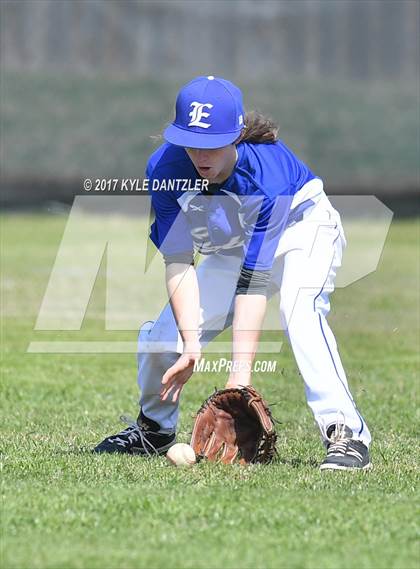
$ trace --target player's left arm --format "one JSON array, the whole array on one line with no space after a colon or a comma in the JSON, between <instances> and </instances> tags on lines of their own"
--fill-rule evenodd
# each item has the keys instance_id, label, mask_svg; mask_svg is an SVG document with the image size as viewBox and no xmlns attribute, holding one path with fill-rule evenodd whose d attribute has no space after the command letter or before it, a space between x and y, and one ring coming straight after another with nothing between
<instances>
[{"instance_id":1,"label":"player's left arm","mask_svg":"<svg viewBox=\"0 0 420 569\"><path fill-rule=\"evenodd\" d=\"M235 297L232 342L232 368L227 381L226 388L251 385L252 381L252 369L259 342L263 322L266 310L267 299L264 294L240 294Z\"/></svg>"},{"instance_id":2,"label":"player's left arm","mask_svg":"<svg viewBox=\"0 0 420 569\"><path fill-rule=\"evenodd\" d=\"M274 200L265 197L259 201L259 210L255 221L250 229L250 237L247 244L245 257L239 277L236 292L234 307L232 346L232 369L227 382L227 387L247 386L252 384L252 369L259 342L267 305L267 292L276 251L287 221L292 197L288 196L280 196ZM251 211L250 216L255 218L255 211ZM250 204L251 209L256 208L255 204Z\"/></svg>"}]
</instances>

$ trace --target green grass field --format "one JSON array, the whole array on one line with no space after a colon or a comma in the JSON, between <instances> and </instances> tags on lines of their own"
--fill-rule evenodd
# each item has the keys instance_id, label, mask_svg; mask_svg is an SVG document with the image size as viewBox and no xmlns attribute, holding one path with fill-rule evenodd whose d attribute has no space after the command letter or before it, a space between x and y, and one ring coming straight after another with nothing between
<instances>
[{"instance_id":1,"label":"green grass field","mask_svg":"<svg viewBox=\"0 0 420 569\"><path fill-rule=\"evenodd\" d=\"M97 338L136 340L135 332L103 332L103 276L102 272L81 333L32 331L66 221L65 217L41 215L11 215L1 218L3 299L2 342L2 568L200 568L204 569L281 568L417 568L419 563L418 526L416 522L419 480L416 412L418 392L419 300L418 221L393 222L377 272L333 294L331 319L355 398L375 437L372 449L373 471L358 473L321 472L316 468L324 453L290 351L286 346L280 354L277 375L255 377L255 383L270 403L276 401L275 415L279 421L279 458L270 466L242 468L201 463L188 470L171 468L164 460L122 456L94 456L88 451L106 435L121 429L117 417L122 413L136 414L137 389L135 356L130 354L86 355L26 354L28 343L35 339ZM216 383L221 387L223 379L206 374L193 376L184 392L178 440L188 442L194 412Z\"/></svg>"}]
</instances>

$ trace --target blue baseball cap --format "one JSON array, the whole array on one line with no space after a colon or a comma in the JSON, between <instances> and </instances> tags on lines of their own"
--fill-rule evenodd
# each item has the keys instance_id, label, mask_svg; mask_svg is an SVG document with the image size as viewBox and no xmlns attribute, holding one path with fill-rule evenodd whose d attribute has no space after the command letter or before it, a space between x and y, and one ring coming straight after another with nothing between
<instances>
[{"instance_id":1,"label":"blue baseball cap","mask_svg":"<svg viewBox=\"0 0 420 569\"><path fill-rule=\"evenodd\" d=\"M194 79L182 88L177 96L175 121L164 130L164 138L174 145L193 148L219 148L233 143L238 137L244 127L244 114L241 90L231 82L221 78L212 76L201 76Z\"/></svg>"}]
</instances>

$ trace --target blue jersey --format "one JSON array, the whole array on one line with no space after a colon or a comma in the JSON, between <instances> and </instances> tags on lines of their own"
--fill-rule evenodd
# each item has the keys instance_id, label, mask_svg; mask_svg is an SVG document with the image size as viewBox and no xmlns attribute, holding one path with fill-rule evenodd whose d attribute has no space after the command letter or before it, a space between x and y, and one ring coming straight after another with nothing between
<instances>
[{"instance_id":1,"label":"blue jersey","mask_svg":"<svg viewBox=\"0 0 420 569\"><path fill-rule=\"evenodd\" d=\"M290 218L290 207L294 196L304 185L315 177L308 167L281 141L270 144L241 143L237 146L238 158L233 171L227 180L221 184L211 186L207 189L194 189L202 179L195 169L184 148L166 143L159 147L150 157L146 171L155 219L151 227L150 238L159 250L167 257L200 251L203 254L219 253L229 254L242 250L244 269L267 271L271 270L279 240ZM182 180L177 185L169 183L174 180ZM184 190L186 180L190 189Z\"/></svg>"}]
</instances>

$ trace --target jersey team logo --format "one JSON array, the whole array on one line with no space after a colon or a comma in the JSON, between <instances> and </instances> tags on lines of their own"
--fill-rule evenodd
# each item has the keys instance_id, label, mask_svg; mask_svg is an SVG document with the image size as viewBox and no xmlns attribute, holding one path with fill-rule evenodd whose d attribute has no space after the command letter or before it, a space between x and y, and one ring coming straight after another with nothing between
<instances>
[{"instance_id":1,"label":"jersey team logo","mask_svg":"<svg viewBox=\"0 0 420 569\"><path fill-rule=\"evenodd\" d=\"M191 204L190 205L190 209L193 211L204 212L204 206L202 205L198 205L198 206Z\"/></svg>"},{"instance_id":2,"label":"jersey team logo","mask_svg":"<svg viewBox=\"0 0 420 569\"><path fill-rule=\"evenodd\" d=\"M188 124L188 126L197 126L208 129L212 124L210 123L201 122L201 119L209 117L210 113L204 111L204 108L212 109L213 105L209 103L204 104L197 102L193 102L189 105L192 107L192 111L189 114L191 120Z\"/></svg>"}]
</instances>

